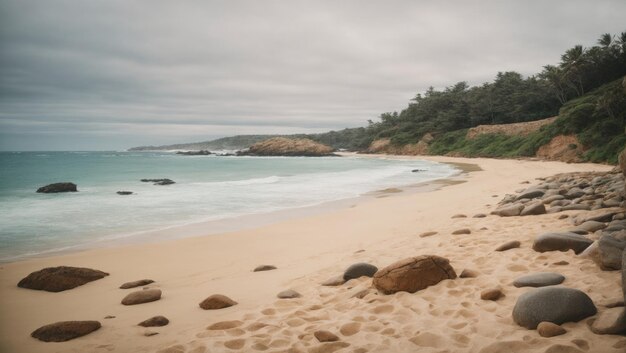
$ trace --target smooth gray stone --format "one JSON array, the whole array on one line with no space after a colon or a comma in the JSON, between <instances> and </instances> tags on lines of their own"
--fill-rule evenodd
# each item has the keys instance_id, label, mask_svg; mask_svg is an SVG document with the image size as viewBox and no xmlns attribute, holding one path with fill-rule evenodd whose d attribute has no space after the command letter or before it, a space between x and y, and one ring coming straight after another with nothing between
<instances>
[{"instance_id":1,"label":"smooth gray stone","mask_svg":"<svg viewBox=\"0 0 626 353\"><path fill-rule=\"evenodd\" d=\"M581 235L570 232L564 232L562 233L548 233L540 235L534 240L533 247L534 250L539 252L554 251L563 251L574 250L577 255L593 243L593 241Z\"/></svg>"},{"instance_id":2,"label":"smooth gray stone","mask_svg":"<svg viewBox=\"0 0 626 353\"><path fill-rule=\"evenodd\" d=\"M560 274L552 272L542 272L540 273L530 274L518 278L512 283L516 287L542 287L560 284L565 280L564 276Z\"/></svg>"}]
</instances>

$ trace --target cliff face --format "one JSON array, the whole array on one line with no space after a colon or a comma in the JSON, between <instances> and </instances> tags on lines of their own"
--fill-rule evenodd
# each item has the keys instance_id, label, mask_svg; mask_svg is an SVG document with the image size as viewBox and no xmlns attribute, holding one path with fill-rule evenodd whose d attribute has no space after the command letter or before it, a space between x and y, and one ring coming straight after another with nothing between
<instances>
[{"instance_id":1,"label":"cliff face","mask_svg":"<svg viewBox=\"0 0 626 353\"><path fill-rule=\"evenodd\" d=\"M305 138L299 139L279 137L275 137L254 144L248 149L249 150L241 154L247 155L264 156L329 156L333 155L333 149L330 147Z\"/></svg>"}]
</instances>

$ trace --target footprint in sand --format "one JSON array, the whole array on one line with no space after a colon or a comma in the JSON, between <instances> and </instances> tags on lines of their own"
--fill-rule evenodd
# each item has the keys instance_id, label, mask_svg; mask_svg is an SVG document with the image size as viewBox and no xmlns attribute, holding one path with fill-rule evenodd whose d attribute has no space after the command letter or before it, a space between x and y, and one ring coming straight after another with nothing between
<instances>
[{"instance_id":1,"label":"footprint in sand","mask_svg":"<svg viewBox=\"0 0 626 353\"><path fill-rule=\"evenodd\" d=\"M276 310L272 308L268 308L263 310L260 312L264 315L274 315L276 314Z\"/></svg>"},{"instance_id":2,"label":"footprint in sand","mask_svg":"<svg viewBox=\"0 0 626 353\"><path fill-rule=\"evenodd\" d=\"M227 341L224 342L224 346L230 349L236 350L241 349L245 346L246 340L244 339L235 339Z\"/></svg>"},{"instance_id":3,"label":"footprint in sand","mask_svg":"<svg viewBox=\"0 0 626 353\"><path fill-rule=\"evenodd\" d=\"M351 336L356 334L360 331L361 327L361 323L357 322L353 322L342 325L340 329L340 333L345 336Z\"/></svg>"},{"instance_id":4,"label":"footprint in sand","mask_svg":"<svg viewBox=\"0 0 626 353\"><path fill-rule=\"evenodd\" d=\"M416 335L408 340L418 346L425 347L439 348L442 347L446 340L441 336L433 333L427 332L421 332Z\"/></svg>"},{"instance_id":5,"label":"footprint in sand","mask_svg":"<svg viewBox=\"0 0 626 353\"><path fill-rule=\"evenodd\" d=\"M510 271L517 272L521 272L528 271L528 267L520 264L510 264L512 265L508 265L507 268Z\"/></svg>"},{"instance_id":6,"label":"footprint in sand","mask_svg":"<svg viewBox=\"0 0 626 353\"><path fill-rule=\"evenodd\" d=\"M389 304L384 304L386 305L380 305L371 310L372 313L377 314L385 314L393 312L394 308L395 309L393 305Z\"/></svg>"}]
</instances>

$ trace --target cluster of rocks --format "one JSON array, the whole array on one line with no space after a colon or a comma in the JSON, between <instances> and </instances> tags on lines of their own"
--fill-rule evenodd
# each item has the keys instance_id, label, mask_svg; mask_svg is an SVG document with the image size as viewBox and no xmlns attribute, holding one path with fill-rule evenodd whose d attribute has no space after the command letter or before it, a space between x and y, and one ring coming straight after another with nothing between
<instances>
[{"instance_id":1,"label":"cluster of rocks","mask_svg":"<svg viewBox=\"0 0 626 353\"><path fill-rule=\"evenodd\" d=\"M199 156L197 155L203 156L208 155L212 155L213 153L207 150L200 150L196 151L179 151L175 153L179 155L194 156Z\"/></svg>"},{"instance_id":2,"label":"cluster of rocks","mask_svg":"<svg viewBox=\"0 0 626 353\"><path fill-rule=\"evenodd\" d=\"M78 192L77 185L73 183L69 182L61 182L59 183L54 183L38 188L36 192L39 193L57 193L74 192ZM151 182L155 185L168 185L175 184L175 181L165 178L159 179L141 179L140 182ZM135 194L132 191L122 190L115 193L123 196Z\"/></svg>"},{"instance_id":3,"label":"cluster of rocks","mask_svg":"<svg viewBox=\"0 0 626 353\"><path fill-rule=\"evenodd\" d=\"M175 184L175 182L173 180L165 178L161 178L163 179L142 179L139 181L144 182L151 182L155 185L168 185Z\"/></svg>"}]
</instances>

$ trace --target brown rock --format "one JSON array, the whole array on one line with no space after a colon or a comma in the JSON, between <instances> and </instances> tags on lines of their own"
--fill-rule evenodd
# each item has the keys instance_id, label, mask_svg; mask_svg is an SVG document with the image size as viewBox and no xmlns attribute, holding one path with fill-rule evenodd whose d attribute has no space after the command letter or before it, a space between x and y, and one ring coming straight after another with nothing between
<instances>
[{"instance_id":1,"label":"brown rock","mask_svg":"<svg viewBox=\"0 0 626 353\"><path fill-rule=\"evenodd\" d=\"M616 307L612 308L609 308L600 313L598 317L591 326L592 331L597 334L626 334L626 309L623 307Z\"/></svg>"},{"instance_id":2,"label":"brown rock","mask_svg":"<svg viewBox=\"0 0 626 353\"><path fill-rule=\"evenodd\" d=\"M454 235L467 234L471 234L471 230L467 228L463 228L463 229L456 230L451 233Z\"/></svg>"},{"instance_id":3,"label":"brown rock","mask_svg":"<svg viewBox=\"0 0 626 353\"><path fill-rule=\"evenodd\" d=\"M39 290L43 290L51 292L59 292L77 287L92 281L98 280L110 274L104 272L87 268L61 266L59 267L52 267L33 272L18 282L18 287Z\"/></svg>"},{"instance_id":4,"label":"brown rock","mask_svg":"<svg viewBox=\"0 0 626 353\"><path fill-rule=\"evenodd\" d=\"M434 231L430 231L422 233L418 236L421 238L428 237L438 234L438 232Z\"/></svg>"},{"instance_id":5,"label":"brown rock","mask_svg":"<svg viewBox=\"0 0 626 353\"><path fill-rule=\"evenodd\" d=\"M253 272L257 272L268 271L277 269L275 266L271 265L259 265L261 266L257 266L253 271Z\"/></svg>"},{"instance_id":6,"label":"brown rock","mask_svg":"<svg viewBox=\"0 0 626 353\"><path fill-rule=\"evenodd\" d=\"M243 325L243 322L238 320L233 320L231 321L224 321L215 323L207 327L207 330L225 330L235 328L240 326Z\"/></svg>"},{"instance_id":7,"label":"brown rock","mask_svg":"<svg viewBox=\"0 0 626 353\"><path fill-rule=\"evenodd\" d=\"M525 205L525 206L520 215L522 216L535 215L545 214L546 212L545 206L544 206L543 202L538 202L530 204Z\"/></svg>"},{"instance_id":8,"label":"brown rock","mask_svg":"<svg viewBox=\"0 0 626 353\"><path fill-rule=\"evenodd\" d=\"M99 329L102 325L97 321L63 321L43 326L31 333L31 336L39 340L46 342L62 342L86 335Z\"/></svg>"},{"instance_id":9,"label":"brown rock","mask_svg":"<svg viewBox=\"0 0 626 353\"><path fill-rule=\"evenodd\" d=\"M423 255L405 259L392 264L381 270L376 273L373 278L373 285L379 290L386 294L390 294L401 291L412 293L438 283L443 280L456 278L456 274L454 270L450 265L448 259L433 255Z\"/></svg>"},{"instance_id":10,"label":"brown rock","mask_svg":"<svg viewBox=\"0 0 626 353\"><path fill-rule=\"evenodd\" d=\"M452 218L466 218L468 217L464 214L456 214L451 217Z\"/></svg>"},{"instance_id":11,"label":"brown rock","mask_svg":"<svg viewBox=\"0 0 626 353\"><path fill-rule=\"evenodd\" d=\"M253 144L245 154L264 156L327 156L332 155L333 149L330 147L306 138L299 139L295 138L275 137Z\"/></svg>"},{"instance_id":12,"label":"brown rock","mask_svg":"<svg viewBox=\"0 0 626 353\"><path fill-rule=\"evenodd\" d=\"M510 241L499 246L494 250L500 252L515 248L519 248L521 244L520 242L515 240L516 241Z\"/></svg>"},{"instance_id":13,"label":"brown rock","mask_svg":"<svg viewBox=\"0 0 626 353\"><path fill-rule=\"evenodd\" d=\"M324 330L319 330L314 332L314 336L318 339L319 342L334 342L339 340L339 337L332 333L328 331Z\"/></svg>"},{"instance_id":14,"label":"brown rock","mask_svg":"<svg viewBox=\"0 0 626 353\"><path fill-rule=\"evenodd\" d=\"M142 290L133 292L124 297L121 303L124 305L134 305L139 304L156 301L160 299L162 294L161 290L157 289L148 289L146 290Z\"/></svg>"},{"instance_id":15,"label":"brown rock","mask_svg":"<svg viewBox=\"0 0 626 353\"><path fill-rule=\"evenodd\" d=\"M144 334L145 337L149 337L154 336L159 334L158 332L154 331L146 331Z\"/></svg>"},{"instance_id":16,"label":"brown rock","mask_svg":"<svg viewBox=\"0 0 626 353\"><path fill-rule=\"evenodd\" d=\"M461 278L474 278L478 276L478 274L476 271L469 269L464 269L459 276Z\"/></svg>"},{"instance_id":17,"label":"brown rock","mask_svg":"<svg viewBox=\"0 0 626 353\"><path fill-rule=\"evenodd\" d=\"M492 288L494 289L487 289L482 291L480 296L482 300L486 300L495 301L502 297L503 293L501 289L497 288Z\"/></svg>"},{"instance_id":18,"label":"brown rock","mask_svg":"<svg viewBox=\"0 0 626 353\"><path fill-rule=\"evenodd\" d=\"M231 299L226 296L218 294L216 294L208 297L202 301L199 305L202 309L207 310L213 310L226 308L238 304L238 303Z\"/></svg>"},{"instance_id":19,"label":"brown rock","mask_svg":"<svg viewBox=\"0 0 626 353\"><path fill-rule=\"evenodd\" d=\"M169 324L169 320L166 317L162 316L155 316L151 318L150 318L139 323L138 325L144 327L158 327L165 326Z\"/></svg>"},{"instance_id":20,"label":"brown rock","mask_svg":"<svg viewBox=\"0 0 626 353\"><path fill-rule=\"evenodd\" d=\"M552 337L561 335L566 333L567 332L564 328L559 325L555 324L551 322L544 321L544 322L539 323L537 327L537 332L543 337Z\"/></svg>"},{"instance_id":21,"label":"brown rock","mask_svg":"<svg viewBox=\"0 0 626 353\"><path fill-rule=\"evenodd\" d=\"M297 298L301 297L301 294L296 291L290 289L281 292L277 294L277 297L281 299L290 299Z\"/></svg>"},{"instance_id":22,"label":"brown rock","mask_svg":"<svg viewBox=\"0 0 626 353\"><path fill-rule=\"evenodd\" d=\"M140 280L133 281L131 282L127 282L123 284L118 288L122 289L128 289L143 286L153 283L154 283L154 281L150 279L142 279Z\"/></svg>"}]
</instances>

